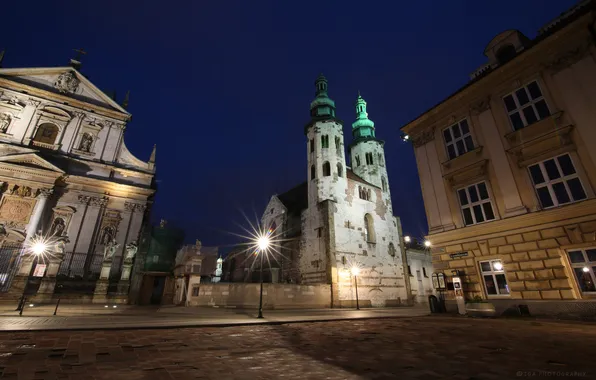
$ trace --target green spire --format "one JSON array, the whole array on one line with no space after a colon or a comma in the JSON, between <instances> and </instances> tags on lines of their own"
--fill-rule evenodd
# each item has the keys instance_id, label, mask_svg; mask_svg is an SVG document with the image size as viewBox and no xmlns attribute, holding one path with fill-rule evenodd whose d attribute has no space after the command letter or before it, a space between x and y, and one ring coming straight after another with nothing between
<instances>
[{"instance_id":1,"label":"green spire","mask_svg":"<svg viewBox=\"0 0 596 380\"><path fill-rule=\"evenodd\" d=\"M320 120L332 118L335 118L335 104L333 100L328 97L328 87L326 78L321 73L315 81L316 91L316 98L312 101L310 106L311 114L311 118L314 120Z\"/></svg>"},{"instance_id":2,"label":"green spire","mask_svg":"<svg viewBox=\"0 0 596 380\"><path fill-rule=\"evenodd\" d=\"M357 100L355 104L356 110L356 121L352 124L353 130L352 132L354 139L367 138L375 138L375 133L374 122L368 118L368 114L366 109L367 105L366 101L360 96L360 92L358 90L358 96Z\"/></svg>"}]
</instances>

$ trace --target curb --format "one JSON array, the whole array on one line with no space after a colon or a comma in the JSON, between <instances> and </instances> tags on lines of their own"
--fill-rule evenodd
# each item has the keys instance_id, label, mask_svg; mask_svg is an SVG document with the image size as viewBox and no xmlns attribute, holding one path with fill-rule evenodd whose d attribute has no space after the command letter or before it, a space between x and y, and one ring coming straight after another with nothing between
<instances>
[{"instance_id":1,"label":"curb","mask_svg":"<svg viewBox=\"0 0 596 380\"><path fill-rule=\"evenodd\" d=\"M41 332L74 331L108 331L137 330L154 330L175 329L198 328L218 328L244 326L267 325L279 325L305 323L316 323L338 321L386 319L420 318L430 316L425 314L425 315L402 316L398 315L390 316L374 316L346 318L321 318L310 320L296 320L284 321L266 320L260 321L256 320L251 322L245 321L236 323L232 322L211 324L201 323L180 325L138 326L108 326L92 327L84 326L79 327L51 328L32 328L12 329L0 330L0 334L4 333Z\"/></svg>"}]
</instances>

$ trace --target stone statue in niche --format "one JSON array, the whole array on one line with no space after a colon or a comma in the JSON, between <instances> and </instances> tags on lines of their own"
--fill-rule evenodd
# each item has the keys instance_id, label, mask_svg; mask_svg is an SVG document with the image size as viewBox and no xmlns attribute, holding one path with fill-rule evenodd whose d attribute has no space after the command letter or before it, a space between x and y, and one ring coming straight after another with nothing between
<instances>
[{"instance_id":1,"label":"stone statue in niche","mask_svg":"<svg viewBox=\"0 0 596 380\"><path fill-rule=\"evenodd\" d=\"M50 235L53 236L62 236L63 233L65 228L65 221L61 218L56 218L53 223L51 228Z\"/></svg>"},{"instance_id":2,"label":"stone statue in niche","mask_svg":"<svg viewBox=\"0 0 596 380\"><path fill-rule=\"evenodd\" d=\"M91 152L91 147L93 140L92 136L88 133L84 133L81 138L80 147L79 145L79 150L87 152Z\"/></svg>"},{"instance_id":3,"label":"stone statue in niche","mask_svg":"<svg viewBox=\"0 0 596 380\"><path fill-rule=\"evenodd\" d=\"M125 246L126 251L126 255L124 261L127 262L132 262L132 261L136 254L138 250L138 246L136 241L132 241L134 242L131 242Z\"/></svg>"},{"instance_id":4,"label":"stone statue in niche","mask_svg":"<svg viewBox=\"0 0 596 380\"><path fill-rule=\"evenodd\" d=\"M55 88L62 93L72 93L76 91L80 82L78 78L74 74L73 72L69 71L61 74L58 78L54 84Z\"/></svg>"},{"instance_id":5,"label":"stone statue in niche","mask_svg":"<svg viewBox=\"0 0 596 380\"><path fill-rule=\"evenodd\" d=\"M67 236L62 236L58 238L57 239L53 249L55 258L63 259L64 257L65 252L66 244L70 242L70 241Z\"/></svg>"},{"instance_id":6,"label":"stone statue in niche","mask_svg":"<svg viewBox=\"0 0 596 380\"><path fill-rule=\"evenodd\" d=\"M110 227L106 227L103 232L101 240L101 244L108 245L113 238L114 233L112 228Z\"/></svg>"},{"instance_id":7,"label":"stone statue in niche","mask_svg":"<svg viewBox=\"0 0 596 380\"><path fill-rule=\"evenodd\" d=\"M10 124L11 120L12 119L10 115L6 113L1 113L0 116L0 132L5 133L6 133L7 130Z\"/></svg>"},{"instance_id":8,"label":"stone statue in niche","mask_svg":"<svg viewBox=\"0 0 596 380\"><path fill-rule=\"evenodd\" d=\"M115 255L117 248L121 245L116 242L116 239L112 239L104 248L104 261L111 261Z\"/></svg>"}]
</instances>

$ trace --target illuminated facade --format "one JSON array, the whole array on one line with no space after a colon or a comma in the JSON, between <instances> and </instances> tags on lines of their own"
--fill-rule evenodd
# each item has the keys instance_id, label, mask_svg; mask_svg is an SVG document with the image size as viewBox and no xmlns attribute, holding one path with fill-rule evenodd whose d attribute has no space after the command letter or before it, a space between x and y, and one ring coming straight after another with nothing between
<instances>
[{"instance_id":1,"label":"illuminated facade","mask_svg":"<svg viewBox=\"0 0 596 380\"><path fill-rule=\"evenodd\" d=\"M499 312L524 303L532 314L594 314L596 310L596 294L596 149L596 131L594 124L596 105L596 53L595 10L593 1L583 1L542 28L533 40L514 30L505 31L494 38L484 50L489 62L473 73L471 83L402 128L414 146L428 221L434 268L450 275L457 270L462 275L467 298L479 296L492 302Z\"/></svg>"},{"instance_id":2,"label":"illuminated facade","mask_svg":"<svg viewBox=\"0 0 596 380\"><path fill-rule=\"evenodd\" d=\"M136 253L136 244L149 201L154 193L155 149L148 162L137 159L127 149L123 139L125 128L131 117L124 107L102 92L77 70L81 64L73 59L70 67L0 69L0 180L2 184L0 206L0 261L1 297L14 297L22 294L25 284L29 282L29 292L38 294L34 297L48 302L56 291L63 292L62 299L68 298L71 290L75 299L92 302L93 298L106 300L106 293L118 295L119 302L126 302L132 262ZM45 261L24 255L21 247L40 233L62 243L48 248L49 258ZM39 264L46 265L43 278L27 278ZM108 277L102 280L102 287L95 287L102 267L111 266ZM94 293L104 293L95 298Z\"/></svg>"},{"instance_id":3,"label":"illuminated facade","mask_svg":"<svg viewBox=\"0 0 596 380\"><path fill-rule=\"evenodd\" d=\"M375 138L375 125L368 117L365 100L359 95L356 104L356 120L352 125L353 140L349 147L352 167L347 166L342 121L336 118L334 102L328 97L327 80L321 75L316 81L316 98L311 104L311 121L305 126L307 163L306 174L308 181L285 193L273 196L265 210L262 219L263 227L277 229L284 240L279 265L274 261L271 275L273 282L281 281L303 284L331 284L331 302L333 307L354 306L356 299L354 277L349 273L353 266L359 267L358 284L358 294L361 304L377 307L405 304L409 299L409 293L404 274L405 258L403 254L399 220L393 214L383 146L384 142Z\"/></svg>"}]
</instances>

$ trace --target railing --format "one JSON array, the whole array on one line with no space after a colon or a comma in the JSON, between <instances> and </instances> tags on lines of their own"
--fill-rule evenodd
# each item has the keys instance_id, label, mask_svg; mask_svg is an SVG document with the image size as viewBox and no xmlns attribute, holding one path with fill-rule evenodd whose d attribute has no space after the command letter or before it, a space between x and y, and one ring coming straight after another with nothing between
<instances>
[{"instance_id":1,"label":"railing","mask_svg":"<svg viewBox=\"0 0 596 380\"><path fill-rule=\"evenodd\" d=\"M0 247L0 292L4 292L8 291L19 266L20 261L20 257L23 247L22 243L10 242L3 242Z\"/></svg>"}]
</instances>

